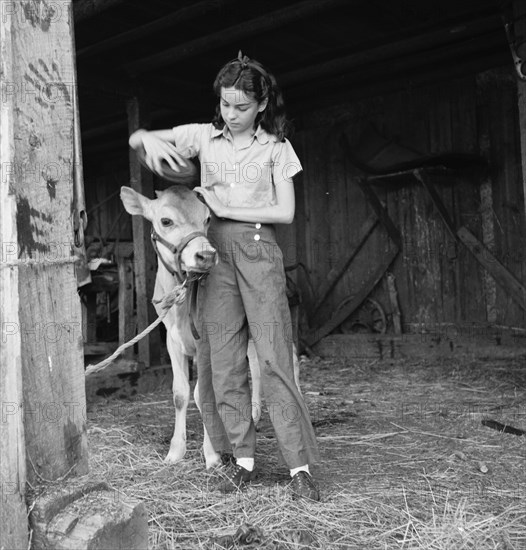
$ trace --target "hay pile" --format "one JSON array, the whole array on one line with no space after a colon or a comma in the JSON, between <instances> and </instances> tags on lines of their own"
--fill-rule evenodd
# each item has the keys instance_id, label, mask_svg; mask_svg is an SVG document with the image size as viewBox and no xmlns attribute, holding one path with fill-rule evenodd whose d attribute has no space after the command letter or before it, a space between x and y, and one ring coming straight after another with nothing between
<instances>
[{"instance_id":1,"label":"hay pile","mask_svg":"<svg viewBox=\"0 0 526 550\"><path fill-rule=\"evenodd\" d=\"M163 464L173 429L173 408L170 391L165 390L131 401L110 401L92 406L89 412L90 478L102 478L126 498L140 499L148 507L150 546L154 550L183 549L241 548L296 549L438 549L509 550L526 548L526 438L499 432L482 425L480 420L489 418L526 429L526 374L520 360L505 363L419 363L399 362L391 364L302 360L302 386L319 440L323 462L313 470L322 488L322 503L296 503L287 491L288 472L277 467L275 439L267 416L263 418L258 438L257 463L262 474L245 492L226 496L214 491L217 474L206 472L201 452L202 430L198 413L193 404L189 410L186 459L176 466ZM250 529L255 541L250 546L242 534Z\"/></svg>"}]
</instances>

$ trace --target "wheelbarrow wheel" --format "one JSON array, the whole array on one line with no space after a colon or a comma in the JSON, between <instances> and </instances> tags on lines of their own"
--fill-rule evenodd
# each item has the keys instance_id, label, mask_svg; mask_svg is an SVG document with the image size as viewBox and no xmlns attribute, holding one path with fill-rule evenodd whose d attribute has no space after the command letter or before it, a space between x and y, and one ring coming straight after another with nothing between
<instances>
[{"instance_id":1,"label":"wheelbarrow wheel","mask_svg":"<svg viewBox=\"0 0 526 550\"><path fill-rule=\"evenodd\" d=\"M387 320L386 315L381 305L375 299L367 298L358 309L349 316L340 326L341 332L345 334L362 333L376 333L385 334L387 330Z\"/></svg>"}]
</instances>

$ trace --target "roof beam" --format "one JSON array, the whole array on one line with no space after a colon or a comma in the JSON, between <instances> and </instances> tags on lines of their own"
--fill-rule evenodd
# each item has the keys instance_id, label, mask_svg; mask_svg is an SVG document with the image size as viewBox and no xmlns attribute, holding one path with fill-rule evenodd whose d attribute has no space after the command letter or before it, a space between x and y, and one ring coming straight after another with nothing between
<instances>
[{"instance_id":1,"label":"roof beam","mask_svg":"<svg viewBox=\"0 0 526 550\"><path fill-rule=\"evenodd\" d=\"M305 67L301 69L280 75L279 80L280 86L284 88L300 84L306 81L324 77L328 77L365 64L377 64L388 59L398 59L402 56L409 55L416 57L423 52L427 52L432 48L443 47L452 44L457 44L462 40L472 40L479 36L488 33L503 31L500 17L496 14L468 21L461 23L455 22L441 28L424 31L407 39L390 42L380 46L365 49L361 51L334 59L318 64Z\"/></svg>"},{"instance_id":2,"label":"roof beam","mask_svg":"<svg viewBox=\"0 0 526 550\"><path fill-rule=\"evenodd\" d=\"M314 15L328 9L334 8L349 3L349 0L305 0L282 9L271 12L264 15L201 37L138 60L124 65L124 69L130 74L135 75L158 69L164 66L169 65L198 54L229 44L247 36L251 36L266 31L271 31L305 17Z\"/></svg>"},{"instance_id":3,"label":"roof beam","mask_svg":"<svg viewBox=\"0 0 526 550\"><path fill-rule=\"evenodd\" d=\"M309 115L313 110L313 104L322 97L325 102L350 102L387 94L402 89L408 89L450 78L455 78L462 75L475 74L493 67L502 66L506 61L508 53L505 47L499 48L495 39L478 42L478 47L469 51L459 52L453 64L452 59L453 48L443 57L437 52L432 58L425 56L420 57L419 61L407 59L396 65L376 65L326 81L323 89L316 87L312 94L305 95L306 86L298 86L287 91L286 101L289 106L288 111L292 116Z\"/></svg>"},{"instance_id":4,"label":"roof beam","mask_svg":"<svg viewBox=\"0 0 526 550\"><path fill-rule=\"evenodd\" d=\"M203 0L192 5L183 7L168 15L164 16L144 25L129 30L104 40L98 41L90 45L77 50L77 58L83 58L97 54L110 49L118 47L148 36L172 26L204 16L211 12L223 9L229 5L235 3L237 0Z\"/></svg>"}]
</instances>

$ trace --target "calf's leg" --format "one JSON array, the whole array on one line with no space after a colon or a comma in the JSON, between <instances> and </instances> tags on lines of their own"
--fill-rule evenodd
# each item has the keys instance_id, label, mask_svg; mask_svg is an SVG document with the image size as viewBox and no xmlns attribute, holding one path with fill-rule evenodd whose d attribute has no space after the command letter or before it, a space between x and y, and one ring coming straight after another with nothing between
<instances>
[{"instance_id":1,"label":"calf's leg","mask_svg":"<svg viewBox=\"0 0 526 550\"><path fill-rule=\"evenodd\" d=\"M251 376L252 415L253 423L257 426L261 416L262 397L261 384L261 377L259 363L253 339L249 339L247 354Z\"/></svg>"},{"instance_id":2,"label":"calf's leg","mask_svg":"<svg viewBox=\"0 0 526 550\"><path fill-rule=\"evenodd\" d=\"M173 379L173 400L175 408L175 421L174 432L171 441L169 451L163 462L170 463L175 463L183 459L186 452L186 414L189 402L190 388L188 378L188 368L189 360L180 347L175 343L170 329L167 333L167 346L172 365Z\"/></svg>"},{"instance_id":3,"label":"calf's leg","mask_svg":"<svg viewBox=\"0 0 526 550\"><path fill-rule=\"evenodd\" d=\"M221 455L215 451L205 425L204 426L203 451L205 461L206 469L215 468L221 464ZM204 413L200 399L199 390L199 380L198 380L194 389L194 399L195 403L201 414L202 417Z\"/></svg>"}]
</instances>

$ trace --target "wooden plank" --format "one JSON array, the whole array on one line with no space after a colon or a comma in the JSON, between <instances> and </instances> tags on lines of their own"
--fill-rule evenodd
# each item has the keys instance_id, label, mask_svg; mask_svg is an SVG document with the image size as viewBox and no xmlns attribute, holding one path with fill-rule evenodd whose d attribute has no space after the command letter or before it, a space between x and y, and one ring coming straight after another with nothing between
<instances>
[{"instance_id":1,"label":"wooden plank","mask_svg":"<svg viewBox=\"0 0 526 550\"><path fill-rule=\"evenodd\" d=\"M376 215L370 215L361 227L359 232L349 246L346 256L340 259L334 267L328 272L326 280L317 292L318 297L313 308L313 314L322 306L330 293L349 267L352 261L358 253L378 223L378 219Z\"/></svg>"},{"instance_id":2,"label":"wooden plank","mask_svg":"<svg viewBox=\"0 0 526 550\"><path fill-rule=\"evenodd\" d=\"M303 182L304 202L304 218L305 228L304 232L305 252L305 258L301 261L307 268L308 282L313 288L317 288L326 277L326 270L329 264L329 228L325 215L328 208L327 181L319 176L321 166L323 162L323 153L319 146L320 141L324 140L324 133L319 140L313 140L313 132L305 134L304 145L304 154L302 161L304 168ZM310 326L314 324L312 317L312 302L306 300L304 304ZM310 297L314 300L314 291ZM323 133L331 130L323 129Z\"/></svg>"},{"instance_id":3,"label":"wooden plank","mask_svg":"<svg viewBox=\"0 0 526 550\"><path fill-rule=\"evenodd\" d=\"M394 244L399 248L402 246L400 233L394 225L387 212L378 198L365 179L358 177L357 182L378 217L380 221L387 231Z\"/></svg>"},{"instance_id":4,"label":"wooden plank","mask_svg":"<svg viewBox=\"0 0 526 550\"><path fill-rule=\"evenodd\" d=\"M476 103L473 99L477 92L475 78L471 74L457 81L449 84L449 94L451 105L451 150L479 153L478 146L478 133L480 129L477 124L476 111ZM456 293L462 306L462 314L458 320L468 320L474 323L487 322L486 309L486 302L487 298L484 294L484 272L470 253L462 247L457 247L458 260L455 267L458 272L457 289ZM467 174L457 180L451 188L453 202L450 207L446 202L448 210L457 221L457 225L464 225L472 231L481 234L481 216L480 187L485 170L481 170L477 173ZM455 252L455 246L452 242L450 248Z\"/></svg>"},{"instance_id":5,"label":"wooden plank","mask_svg":"<svg viewBox=\"0 0 526 550\"><path fill-rule=\"evenodd\" d=\"M526 310L526 289L517 279L512 273L508 271L472 233L465 227L461 227L457 233L460 239L467 247L481 265L493 276L496 281L515 301L522 309Z\"/></svg>"},{"instance_id":6,"label":"wooden plank","mask_svg":"<svg viewBox=\"0 0 526 550\"><path fill-rule=\"evenodd\" d=\"M487 109L489 136L489 156L491 171L491 210L487 215L495 224L493 248L489 251L499 258L500 262L521 281L526 280L526 227L524 203L524 169L521 165L526 149L523 139L524 129L521 125L525 122L520 117L517 94L520 90L516 76L509 66L479 74L480 84L483 88ZM501 286L497 285L496 290L495 311L496 323L522 327L526 321L526 313ZM483 232L480 239L484 240Z\"/></svg>"},{"instance_id":7,"label":"wooden plank","mask_svg":"<svg viewBox=\"0 0 526 550\"><path fill-rule=\"evenodd\" d=\"M8 176L9 195L16 201L16 241L18 253L12 265L3 264L2 269L16 270L18 274L18 289L12 289L11 298L18 293L19 307L19 331L21 335L21 362L27 482L35 484L44 479L53 480L66 475L85 474L88 470L87 439L85 418L84 359L82 351L81 309L75 272L74 237L72 214L75 154L74 145L74 111L76 87L71 21L69 17L56 17L55 7L44 3L37 10L27 9L23 2L15 2L17 17L7 18L12 27L4 36L2 27L2 76L8 82L24 84L24 96L15 95L5 98L7 106L2 103L2 141L11 142L11 158L2 158L2 163L10 161L17 171ZM62 2L60 7L66 15L71 9L71 2ZM6 51L4 40L11 42Z\"/></svg>"},{"instance_id":8,"label":"wooden plank","mask_svg":"<svg viewBox=\"0 0 526 550\"><path fill-rule=\"evenodd\" d=\"M153 322L157 316L151 300L154 292L157 263L157 259L150 240L150 223L141 216L132 216L134 251L134 264L136 299L137 330L141 332ZM135 152L130 149L129 161L130 165L130 184L133 189L152 199L154 194L153 174L141 165ZM138 350L139 360L147 366L160 363L160 331L156 329L138 342ZM140 104L138 97L127 101L128 122L130 134L139 128L144 127L148 118L146 104Z\"/></svg>"},{"instance_id":9,"label":"wooden plank","mask_svg":"<svg viewBox=\"0 0 526 550\"><path fill-rule=\"evenodd\" d=\"M517 84L518 122L520 140L520 165L522 168L522 199L523 203L520 206L521 234L519 237L519 248L522 252L521 257L517 259L522 271L522 275L523 281L526 276L526 255L524 251L526 248L526 151L526 81L514 79ZM515 15L520 16L519 31L521 35L522 43L520 47L521 55L526 54L526 3L515 0L513 3ZM526 58L522 57L523 61ZM524 323L524 316L522 321Z\"/></svg>"},{"instance_id":10,"label":"wooden plank","mask_svg":"<svg viewBox=\"0 0 526 550\"><path fill-rule=\"evenodd\" d=\"M234 25L167 49L156 54L148 56L124 65L124 69L132 75L136 75L163 67L202 53L216 49L222 46L236 42L245 37L253 37L257 34L266 31L274 31L278 28L301 19L345 4L349 0L305 0L281 9L269 12L262 16Z\"/></svg>"},{"instance_id":11,"label":"wooden plank","mask_svg":"<svg viewBox=\"0 0 526 550\"><path fill-rule=\"evenodd\" d=\"M418 334L405 334L401 336L383 335L353 335L347 334L326 336L314 346L313 351L316 355L325 358L344 358L349 360L384 361L400 359L418 359L427 360L433 358L446 358L457 359L461 357L474 358L514 359L526 356L526 343L524 337L516 337L511 333L506 333L499 330L489 331L487 327L481 326L479 335L473 325L466 327L459 325L453 325L448 327L438 326L426 333Z\"/></svg>"},{"instance_id":12,"label":"wooden plank","mask_svg":"<svg viewBox=\"0 0 526 550\"><path fill-rule=\"evenodd\" d=\"M417 180L421 183L428 193L447 230L453 238L453 239L458 240L458 236L457 236L454 223L441 198L425 169L418 169L413 172Z\"/></svg>"},{"instance_id":13,"label":"wooden plank","mask_svg":"<svg viewBox=\"0 0 526 550\"><path fill-rule=\"evenodd\" d=\"M375 212L377 217L386 229L390 237L398 248L398 250L402 246L400 233L393 223L377 196L368 183L366 176L362 178L357 178L357 182L365 196ZM349 142L345 134L341 135L340 144L343 150L352 158L351 149Z\"/></svg>"},{"instance_id":14,"label":"wooden plank","mask_svg":"<svg viewBox=\"0 0 526 550\"><path fill-rule=\"evenodd\" d=\"M346 303L332 315L330 319L321 326L310 331L305 338L307 345L311 346L313 345L336 328L351 314L359 307L378 283L397 255L399 250L396 248L389 251L383 259L381 263L376 266L373 272L369 277L362 285L358 292L350 298L350 300Z\"/></svg>"},{"instance_id":15,"label":"wooden plank","mask_svg":"<svg viewBox=\"0 0 526 550\"><path fill-rule=\"evenodd\" d=\"M491 84L480 74L477 78L477 106L476 110L478 134L478 144L480 153L487 161L491 167L491 137L489 111L489 103L494 95ZM490 168L480 184L480 208L482 237L483 243L490 252L494 253L496 245L494 215L494 203L492 179L492 172ZM495 281L485 269L483 275L483 294L485 298L486 320L490 323L497 324L497 289Z\"/></svg>"},{"instance_id":16,"label":"wooden plank","mask_svg":"<svg viewBox=\"0 0 526 550\"><path fill-rule=\"evenodd\" d=\"M122 258L118 261L119 284L118 295L119 335L119 345L126 343L134 337L136 333L136 326L134 312L134 290L133 281L134 277L133 268L133 263L130 259ZM129 360L133 355L133 346L123 351L122 357Z\"/></svg>"},{"instance_id":17,"label":"wooden plank","mask_svg":"<svg viewBox=\"0 0 526 550\"><path fill-rule=\"evenodd\" d=\"M77 53L78 58L90 56L137 41L153 35L170 27L206 16L210 14L210 12L224 10L228 8L230 4L234 4L238 0L204 0L185 6L179 7L174 5L175 11L143 25L135 27L127 31L112 36L103 40L99 40L95 37L95 42L78 50ZM77 12L75 9L75 19L77 22Z\"/></svg>"},{"instance_id":18,"label":"wooden plank","mask_svg":"<svg viewBox=\"0 0 526 550\"><path fill-rule=\"evenodd\" d=\"M17 261L16 197L10 188L10 178L1 177L0 182L0 241L2 245L0 260L0 398L2 417L0 423L0 473L1 501L0 510L1 548L26 548L29 533L25 500L26 480L26 460L23 418L22 373L22 347L20 325L18 292L19 282L18 269L7 267L9 261ZM1 102L0 107L0 158L1 166L6 166L12 162L14 150L13 125L13 111L11 102ZM4 63L10 51L9 36L8 19L0 20L0 50L7 53L6 58L2 56L0 72L9 78L10 73Z\"/></svg>"},{"instance_id":19,"label":"wooden plank","mask_svg":"<svg viewBox=\"0 0 526 550\"><path fill-rule=\"evenodd\" d=\"M424 33L421 29L405 29L404 34L408 38L387 44L365 49L345 56L332 59L313 65L304 66L300 69L283 74L280 78L280 82L283 87L291 87L297 84L310 80L326 78L336 75L340 75L345 71L350 71L354 68L361 67L374 66L380 59L384 60L390 58L398 60L403 56L414 57L415 51L422 51L428 53L429 48L435 48L441 45L446 46L451 43L451 23L448 21L437 26L433 29L426 28ZM480 16L475 19L471 13L467 15L461 31L463 35L478 34L498 29L502 25L498 14Z\"/></svg>"},{"instance_id":20,"label":"wooden plank","mask_svg":"<svg viewBox=\"0 0 526 550\"><path fill-rule=\"evenodd\" d=\"M313 291L307 266L307 260L309 253L307 238L308 223L307 220L309 215L308 194L305 183L307 178L305 173L307 160L306 143L306 132L297 132L294 137L294 146L305 170L295 178L296 208L296 214L293 226L295 237L295 247L294 254L299 267L295 271L295 280L298 286L301 297L301 305L298 309L298 330L301 335L308 328L308 321L307 312L313 302ZM285 257L290 256L286 252Z\"/></svg>"},{"instance_id":21,"label":"wooden plank","mask_svg":"<svg viewBox=\"0 0 526 550\"><path fill-rule=\"evenodd\" d=\"M402 334L401 314L398 299L398 294L396 286L396 281L395 277L392 273L388 272L386 276L386 283L391 309L392 321L394 333L398 335Z\"/></svg>"},{"instance_id":22,"label":"wooden plank","mask_svg":"<svg viewBox=\"0 0 526 550\"><path fill-rule=\"evenodd\" d=\"M328 228L328 262L325 266L324 273L321 283L320 288L326 284L327 277L332 278L334 274L333 270L347 253L350 234L354 237L355 227L360 227L359 221L354 214L351 219L347 214L348 209L347 196L347 185L345 171L345 156L338 144L339 133L336 128L332 127L320 145L322 152L322 161L319 168L321 177L325 178L327 182L326 192L327 202L327 208L323 213L323 217ZM345 269L337 277L331 291L322 300L318 300L318 307L322 306L324 301L330 312L334 310L335 305L341 302L351 291ZM315 134L312 139L316 139Z\"/></svg>"}]
</instances>

